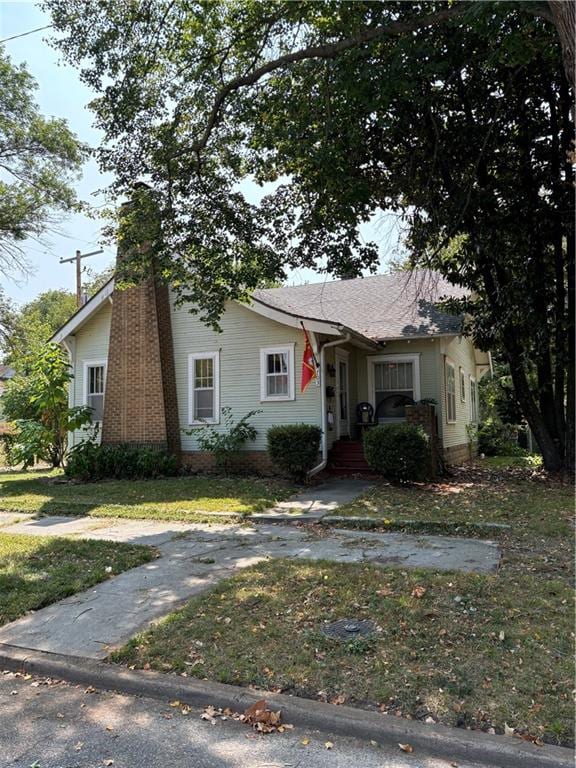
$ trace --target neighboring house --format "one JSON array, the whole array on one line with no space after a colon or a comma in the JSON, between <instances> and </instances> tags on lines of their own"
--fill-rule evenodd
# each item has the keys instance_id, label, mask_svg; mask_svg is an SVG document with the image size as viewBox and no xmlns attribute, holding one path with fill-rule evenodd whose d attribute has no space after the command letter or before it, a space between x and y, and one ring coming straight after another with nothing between
<instances>
[{"instance_id":1,"label":"neighboring house","mask_svg":"<svg viewBox=\"0 0 576 768\"><path fill-rule=\"evenodd\" d=\"M72 405L91 404L104 442L151 444L182 452L183 462L200 469L211 465L211 457L199 451L197 439L184 432L207 423L222 426L221 413L225 405L239 418L251 410L261 411L251 419L258 431L257 439L242 453L246 463L261 470L267 469L266 432L272 424L317 423L323 430L321 465L330 458L329 452L336 441L358 441L362 416L357 406L369 403L367 418L383 423L405 420L405 404L425 400L435 401L439 442L448 465L470 458L472 450L468 426L478 420L478 381L490 367L490 356L475 349L470 339L461 335L461 319L438 310L438 299L463 293L433 273L420 271L255 291L251 305L229 302L221 320L221 334L207 327L184 306L176 308L168 289L151 281L124 291L115 291L112 279L53 336L68 349L75 376L69 396ZM299 389L305 340L303 326L307 330L318 362L320 384L311 383L303 394ZM74 434L72 443L82 438L82 433Z\"/></svg>"}]
</instances>

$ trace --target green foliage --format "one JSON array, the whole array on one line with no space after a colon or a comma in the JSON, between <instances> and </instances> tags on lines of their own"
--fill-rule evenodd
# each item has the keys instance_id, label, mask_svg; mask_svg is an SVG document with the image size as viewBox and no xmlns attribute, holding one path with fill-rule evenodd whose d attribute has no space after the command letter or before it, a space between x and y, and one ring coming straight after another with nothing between
<instances>
[{"instance_id":1,"label":"green foliage","mask_svg":"<svg viewBox=\"0 0 576 768\"><path fill-rule=\"evenodd\" d=\"M85 272L83 280L83 291L89 298L99 291L114 275L115 270L114 265L110 265L102 271L98 272L89 267L85 267Z\"/></svg>"},{"instance_id":2,"label":"green foliage","mask_svg":"<svg viewBox=\"0 0 576 768\"><path fill-rule=\"evenodd\" d=\"M129 193L135 178L154 177L155 193L138 193L122 234L128 244L136 244L141 233L137 208L165 279L171 280L181 301L190 301L208 323L216 324L228 299L243 298L262 281L283 279L287 269L305 266L347 277L378 268L378 244L363 241L358 227L384 209L402 217L411 266L430 267L465 289L469 297L452 303L453 310L468 316L467 330L482 349L502 349L511 367L515 392L542 448L548 469L573 459L574 429L574 186L570 155L574 131L571 114L573 98L563 70L559 35L538 3L476 2L248 2L244 0L191 4L185 0L158 0L154 4L80 3L76 0L46 0L65 57L82 68L82 78L100 94L93 104L106 139L99 154L102 169L116 173L116 193ZM245 181L254 181L267 192L256 205L240 191ZM129 258L137 275L149 255L134 247ZM533 388L529 372L536 370L538 382Z\"/></svg>"},{"instance_id":3,"label":"green foliage","mask_svg":"<svg viewBox=\"0 0 576 768\"><path fill-rule=\"evenodd\" d=\"M0 91L2 98L0 104L0 162L3 172L0 184L0 274L18 271L26 267L20 244L29 237L40 237L63 215L77 206L73 185L77 178L87 151L70 130L65 120L54 118L43 118L34 99L36 82L23 65L14 65L0 46Z\"/></svg>"},{"instance_id":4,"label":"green foliage","mask_svg":"<svg viewBox=\"0 0 576 768\"><path fill-rule=\"evenodd\" d=\"M519 429L517 425L505 424L496 420L489 420L480 424L477 430L476 437L478 445L478 452L487 456L521 456L528 455L528 451L520 447L518 443L518 433Z\"/></svg>"},{"instance_id":5,"label":"green foliage","mask_svg":"<svg viewBox=\"0 0 576 768\"><path fill-rule=\"evenodd\" d=\"M409 424L400 423L375 426L364 433L364 452L366 460L370 467L389 479L409 482L427 479L430 469L430 448L428 436L421 427Z\"/></svg>"},{"instance_id":6,"label":"green foliage","mask_svg":"<svg viewBox=\"0 0 576 768\"><path fill-rule=\"evenodd\" d=\"M15 424L15 433L7 442L7 460L12 465L23 463L25 469L39 460L47 461L55 467L61 466L66 450L68 432L78 429L90 422L90 409L84 406L68 408L68 386L72 376L66 355L57 344L45 344L31 364L28 375L16 377L7 383L2 399L4 417Z\"/></svg>"},{"instance_id":7,"label":"green foliage","mask_svg":"<svg viewBox=\"0 0 576 768\"><path fill-rule=\"evenodd\" d=\"M302 424L272 426L267 432L267 449L272 462L280 469L298 482L303 482L306 478L308 473L317 463L322 431L318 426Z\"/></svg>"},{"instance_id":8,"label":"green foliage","mask_svg":"<svg viewBox=\"0 0 576 768\"><path fill-rule=\"evenodd\" d=\"M69 318L77 309L75 295L65 290L50 290L40 294L37 298L23 306L19 311L13 310L10 319L7 324L5 337L0 340L0 346L4 351L4 362L12 366L20 373L26 373L40 353L42 348L51 337Z\"/></svg>"},{"instance_id":9,"label":"green foliage","mask_svg":"<svg viewBox=\"0 0 576 768\"><path fill-rule=\"evenodd\" d=\"M65 469L66 476L85 481L94 481L102 479L147 479L172 476L178 474L178 461L174 455L147 447L124 445L98 445L94 439L86 439L72 448L68 454Z\"/></svg>"},{"instance_id":10,"label":"green foliage","mask_svg":"<svg viewBox=\"0 0 576 768\"><path fill-rule=\"evenodd\" d=\"M224 407L221 409L224 425L224 430L216 425L207 423L200 427L185 431L185 434L196 437L201 450L213 453L217 470L227 474L234 469L234 463L238 453L247 441L254 441L258 433L255 427L249 423L250 419L261 412L261 410L253 410L249 412L236 422L230 407Z\"/></svg>"}]
</instances>

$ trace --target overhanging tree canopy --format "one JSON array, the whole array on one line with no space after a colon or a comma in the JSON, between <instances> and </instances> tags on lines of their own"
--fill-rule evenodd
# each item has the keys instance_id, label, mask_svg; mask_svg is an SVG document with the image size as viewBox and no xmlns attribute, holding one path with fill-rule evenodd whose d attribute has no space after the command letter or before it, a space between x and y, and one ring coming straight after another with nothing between
<instances>
[{"instance_id":1,"label":"overhanging tree canopy","mask_svg":"<svg viewBox=\"0 0 576 768\"><path fill-rule=\"evenodd\" d=\"M509 360L517 394L551 469L570 461L573 430L573 281L572 172L567 153L572 149L571 92L562 66L563 52L548 3L542 3L232 2L189 3L184 0L86 4L73 0L47 0L66 56L82 66L82 77L101 94L93 106L108 139L100 155L102 166L117 173L116 192L127 192L136 178L151 182L160 211L160 225L149 232L166 277L174 281L182 299L195 301L207 322L216 322L227 299L245 295L260 281L282 278L288 267L307 266L343 275L377 267L378 245L361 241L357 226L379 210L394 210L404 215L413 262L433 266L480 297L465 306L472 318L470 331L481 346L502 345ZM246 177L276 184L258 206L248 203L238 186ZM538 391L528 387L528 371L537 370ZM142 238L127 227L122 236Z\"/></svg>"},{"instance_id":2,"label":"overhanging tree canopy","mask_svg":"<svg viewBox=\"0 0 576 768\"><path fill-rule=\"evenodd\" d=\"M23 65L15 66L0 45L0 273L20 272L27 267L20 243L30 237L40 238L67 212L77 204L73 186L87 151L61 119L42 117L34 100L35 81Z\"/></svg>"}]
</instances>

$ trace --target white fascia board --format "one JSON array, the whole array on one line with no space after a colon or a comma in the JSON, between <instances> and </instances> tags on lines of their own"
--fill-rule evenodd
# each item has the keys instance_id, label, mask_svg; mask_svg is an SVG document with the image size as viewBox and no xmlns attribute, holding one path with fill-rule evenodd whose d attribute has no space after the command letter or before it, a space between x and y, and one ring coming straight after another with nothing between
<instances>
[{"instance_id":1,"label":"white fascia board","mask_svg":"<svg viewBox=\"0 0 576 768\"><path fill-rule=\"evenodd\" d=\"M114 288L114 280L112 279L68 320L53 336L50 341L56 343L61 343L69 336L75 333L112 295Z\"/></svg>"}]
</instances>

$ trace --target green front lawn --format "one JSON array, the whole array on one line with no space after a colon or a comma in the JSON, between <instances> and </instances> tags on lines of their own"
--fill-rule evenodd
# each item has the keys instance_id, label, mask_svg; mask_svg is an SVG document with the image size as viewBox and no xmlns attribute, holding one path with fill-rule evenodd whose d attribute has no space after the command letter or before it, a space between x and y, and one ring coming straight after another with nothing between
<instances>
[{"instance_id":1,"label":"green front lawn","mask_svg":"<svg viewBox=\"0 0 576 768\"><path fill-rule=\"evenodd\" d=\"M154 550L149 547L119 543L0 533L0 625L14 620L29 611L38 609L88 588L121 572L149 561L155 556Z\"/></svg>"},{"instance_id":2,"label":"green front lawn","mask_svg":"<svg viewBox=\"0 0 576 768\"><path fill-rule=\"evenodd\" d=\"M253 566L189 602L186 607L132 641L112 658L137 667L177 672L227 683L258 686L271 690L379 710L388 713L464 727L494 729L501 734L507 726L536 739L569 745L573 731L573 616L570 587L563 582L526 575L522 577L417 571L323 562L311 563L277 560ZM339 642L325 638L319 630L323 622L344 618L372 619L381 629L374 639Z\"/></svg>"},{"instance_id":3,"label":"green front lawn","mask_svg":"<svg viewBox=\"0 0 576 768\"><path fill-rule=\"evenodd\" d=\"M214 522L215 518L202 514L212 512L249 514L263 510L290 496L294 489L284 482L257 478L226 478L205 476L183 477L136 481L111 481L96 483L59 483L63 478L62 472L29 472L25 473L0 473L0 510L49 514L89 515L99 517L140 518L199 522L205 520Z\"/></svg>"}]
</instances>

